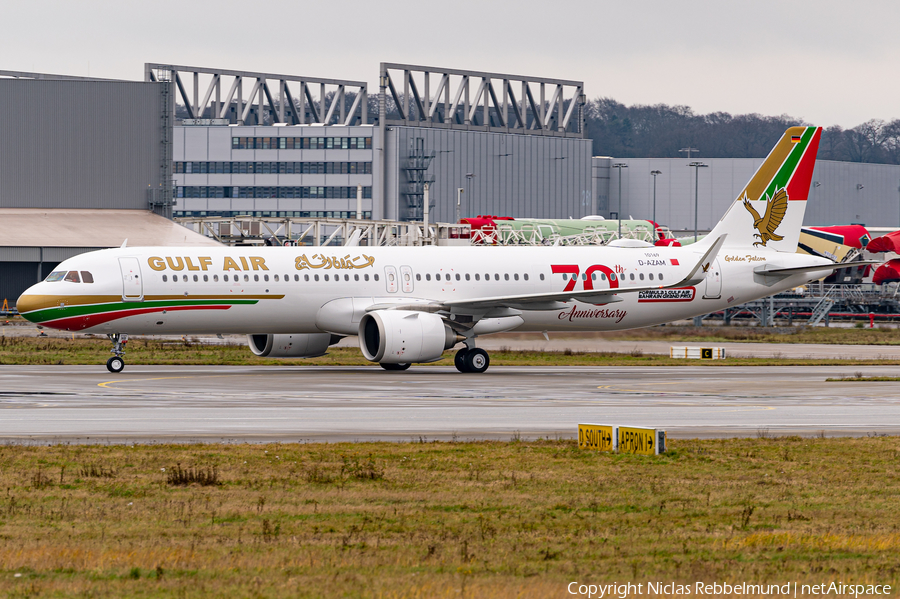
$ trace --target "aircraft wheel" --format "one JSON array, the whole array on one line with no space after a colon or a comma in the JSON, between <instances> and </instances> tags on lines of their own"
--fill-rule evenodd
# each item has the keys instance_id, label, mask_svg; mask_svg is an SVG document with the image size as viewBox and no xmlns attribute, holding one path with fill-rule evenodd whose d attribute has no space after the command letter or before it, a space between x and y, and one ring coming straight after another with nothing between
<instances>
[{"instance_id":1,"label":"aircraft wheel","mask_svg":"<svg viewBox=\"0 0 900 599\"><path fill-rule=\"evenodd\" d=\"M113 373L119 373L124 369L125 365L124 360L121 358L116 356L109 358L106 365L108 370Z\"/></svg>"},{"instance_id":2,"label":"aircraft wheel","mask_svg":"<svg viewBox=\"0 0 900 599\"><path fill-rule=\"evenodd\" d=\"M483 373L488 369L490 362L488 353L484 350L479 348L475 348L467 352L465 359L465 365L468 372L477 373Z\"/></svg>"},{"instance_id":3,"label":"aircraft wheel","mask_svg":"<svg viewBox=\"0 0 900 599\"><path fill-rule=\"evenodd\" d=\"M379 365L384 369L388 371L403 371L408 369L412 365L409 363L403 363L399 364L395 363L380 363Z\"/></svg>"},{"instance_id":4,"label":"aircraft wheel","mask_svg":"<svg viewBox=\"0 0 900 599\"><path fill-rule=\"evenodd\" d=\"M469 350L464 347L457 352L454 359L454 363L456 368L459 372L468 372L466 367L465 360L467 354Z\"/></svg>"}]
</instances>

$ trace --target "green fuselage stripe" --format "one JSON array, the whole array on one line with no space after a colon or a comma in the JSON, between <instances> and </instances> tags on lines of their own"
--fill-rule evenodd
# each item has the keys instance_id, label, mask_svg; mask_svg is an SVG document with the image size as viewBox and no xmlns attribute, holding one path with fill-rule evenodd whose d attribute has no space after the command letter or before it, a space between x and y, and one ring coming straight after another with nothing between
<instances>
[{"instance_id":1,"label":"green fuselage stripe","mask_svg":"<svg viewBox=\"0 0 900 599\"><path fill-rule=\"evenodd\" d=\"M150 301L121 302L87 305L82 305L48 308L27 313L27 318L33 322L45 322L65 318L141 308L193 306L250 305L256 304L260 300L186 300L174 301L168 300Z\"/></svg>"}]
</instances>

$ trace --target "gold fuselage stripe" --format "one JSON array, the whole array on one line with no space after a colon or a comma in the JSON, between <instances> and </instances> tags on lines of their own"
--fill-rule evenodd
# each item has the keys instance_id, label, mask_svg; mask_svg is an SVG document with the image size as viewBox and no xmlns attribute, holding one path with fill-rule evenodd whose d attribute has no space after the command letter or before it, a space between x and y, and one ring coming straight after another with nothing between
<instances>
[{"instance_id":1,"label":"gold fuselage stripe","mask_svg":"<svg viewBox=\"0 0 900 599\"><path fill-rule=\"evenodd\" d=\"M74 306L122 302L122 295L22 295L17 302L17 309L22 313L48 308L58 308L63 304L67 306ZM179 295L148 295L143 297L143 301L173 301L177 300L204 301L253 300L282 299L285 295L264 295L238 294L208 295L183 294ZM133 301L131 303L141 303Z\"/></svg>"}]
</instances>

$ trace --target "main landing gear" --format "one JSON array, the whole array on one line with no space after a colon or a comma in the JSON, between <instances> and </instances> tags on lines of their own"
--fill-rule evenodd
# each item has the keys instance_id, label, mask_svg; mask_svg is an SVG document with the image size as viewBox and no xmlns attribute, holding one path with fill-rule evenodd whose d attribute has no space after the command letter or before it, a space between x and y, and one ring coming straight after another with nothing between
<instances>
[{"instance_id":1,"label":"main landing gear","mask_svg":"<svg viewBox=\"0 0 900 599\"><path fill-rule=\"evenodd\" d=\"M471 349L464 347L457 352L454 359L454 363L458 371L466 373L482 373L486 371L490 364L490 359L488 354L485 350L478 348Z\"/></svg>"},{"instance_id":2,"label":"main landing gear","mask_svg":"<svg viewBox=\"0 0 900 599\"><path fill-rule=\"evenodd\" d=\"M107 361L107 369L113 373L119 373L124 369L125 365L124 359L122 357L125 352L125 347L127 343L127 334L107 334L108 338L113 342L113 349L110 351L115 355Z\"/></svg>"}]
</instances>

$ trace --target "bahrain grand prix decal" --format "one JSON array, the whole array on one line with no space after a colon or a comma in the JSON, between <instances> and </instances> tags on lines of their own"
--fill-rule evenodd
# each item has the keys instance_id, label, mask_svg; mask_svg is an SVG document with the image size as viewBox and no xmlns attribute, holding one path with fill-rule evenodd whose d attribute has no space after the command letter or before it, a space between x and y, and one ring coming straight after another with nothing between
<instances>
[{"instance_id":1,"label":"bahrain grand prix decal","mask_svg":"<svg viewBox=\"0 0 900 599\"><path fill-rule=\"evenodd\" d=\"M760 232L753 235L761 240L753 243L754 247L765 246L769 240L781 241L784 237L775 233L785 216L788 205L788 195L785 188L776 191L772 197L766 197L766 205L765 214L761 217L751 204L745 192L743 199L744 206L750 212L754 219L753 226Z\"/></svg>"}]
</instances>

